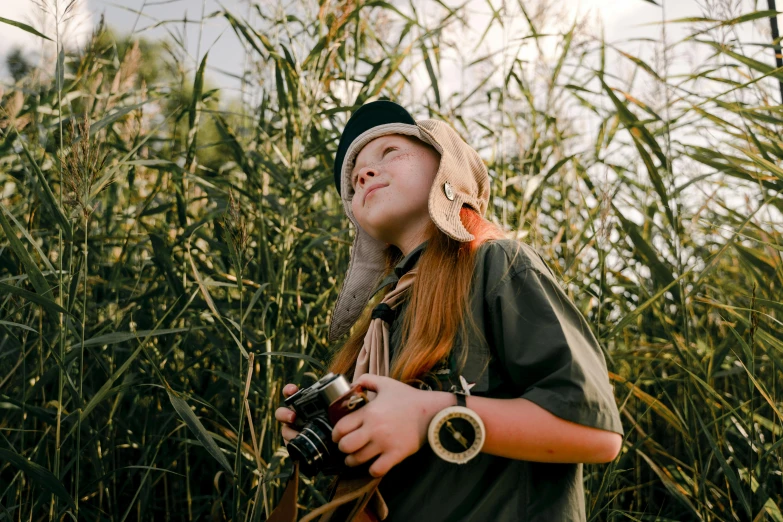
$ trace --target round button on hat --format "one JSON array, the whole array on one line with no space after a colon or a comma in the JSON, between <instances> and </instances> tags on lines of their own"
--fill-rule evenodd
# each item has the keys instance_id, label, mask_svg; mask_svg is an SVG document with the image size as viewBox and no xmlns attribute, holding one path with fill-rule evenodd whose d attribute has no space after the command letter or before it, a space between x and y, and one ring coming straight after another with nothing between
<instances>
[{"instance_id":1,"label":"round button on hat","mask_svg":"<svg viewBox=\"0 0 783 522\"><path fill-rule=\"evenodd\" d=\"M356 229L347 274L333 311L328 340L333 341L349 331L366 305L385 268L385 243L377 240L362 229L353 215L351 203L354 193L349 177L359 153L368 142L385 135L398 134L412 136L434 147L440 155L440 163L428 197L429 214L435 225L449 237L462 242L470 241L475 238L462 224L459 214L463 205L469 206L483 216L486 210L490 192L488 172L479 154L446 122L433 119L416 120L400 105L389 100L377 100L366 103L354 112L343 130L335 158L334 171L335 184L346 214Z\"/></svg>"}]
</instances>

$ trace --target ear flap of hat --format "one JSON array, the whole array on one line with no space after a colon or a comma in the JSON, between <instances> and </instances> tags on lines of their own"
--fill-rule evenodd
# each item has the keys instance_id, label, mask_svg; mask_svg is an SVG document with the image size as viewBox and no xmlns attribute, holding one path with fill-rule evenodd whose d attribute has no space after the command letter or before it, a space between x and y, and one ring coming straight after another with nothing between
<instances>
[{"instance_id":1,"label":"ear flap of hat","mask_svg":"<svg viewBox=\"0 0 783 522\"><path fill-rule=\"evenodd\" d=\"M431 188L428 203L430 217L439 229L457 241L471 241L475 238L464 226L460 218L460 211L464 203L471 207L483 216L486 212L490 191L488 173L483 161L476 151L465 142L454 129L445 122L430 119L416 122L420 129L434 142L441 153L440 166Z\"/></svg>"},{"instance_id":2,"label":"ear flap of hat","mask_svg":"<svg viewBox=\"0 0 783 522\"><path fill-rule=\"evenodd\" d=\"M334 308L329 331L329 342L334 341L349 331L369 301L375 284L379 281L385 267L385 252L386 244L373 238L357 225L355 238L352 247L349 265L343 285Z\"/></svg>"}]
</instances>

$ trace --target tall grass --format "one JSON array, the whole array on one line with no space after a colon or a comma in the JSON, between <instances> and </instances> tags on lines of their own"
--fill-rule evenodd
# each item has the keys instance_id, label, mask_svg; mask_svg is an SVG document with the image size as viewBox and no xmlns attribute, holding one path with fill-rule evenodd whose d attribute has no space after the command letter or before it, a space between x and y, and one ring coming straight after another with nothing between
<instances>
[{"instance_id":1,"label":"tall grass","mask_svg":"<svg viewBox=\"0 0 783 522\"><path fill-rule=\"evenodd\" d=\"M347 264L351 239L330 174L340 130L353 109L380 95L399 100L418 117L445 118L486 156L492 179L491 217L543 252L603 345L627 435L622 452L612 464L585 466L586 501L590 520L782 520L783 330L781 326L783 142L778 79L769 48L743 45L733 28L766 21L771 12L750 12L685 21L693 36L681 42L662 42L664 59L679 52L703 53L706 60L685 74L585 35L579 23L560 31L541 4L518 2L519 14L528 23L523 39L508 44L527 53L502 64L499 84L493 56L473 56L459 44L458 34L471 19L466 8L445 9L427 24L388 3L343 1L293 5L284 13L251 3L245 15L222 9L201 20L226 24L248 50L241 102L218 109L220 91L210 87L207 71L216 57L205 52L190 70L181 38L156 44L116 37L100 24L90 42L77 52L59 52L51 79L37 71L5 88L0 100L0 516L9 520L261 520L274 508L291 469L273 413L285 382L311 383L335 347L326 342L330 313ZM475 83L448 96L440 74L442 55L455 47ZM323 503L322 481L304 479L300 501L306 509ZM411 100L413 70L426 70L427 89ZM505 11L490 20L488 30L512 15Z\"/></svg>"}]
</instances>

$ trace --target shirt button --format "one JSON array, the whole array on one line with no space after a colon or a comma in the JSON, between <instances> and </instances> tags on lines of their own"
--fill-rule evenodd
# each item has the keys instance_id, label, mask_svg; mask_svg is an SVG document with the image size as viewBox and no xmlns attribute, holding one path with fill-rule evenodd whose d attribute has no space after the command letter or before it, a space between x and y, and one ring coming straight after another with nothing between
<instances>
[{"instance_id":1,"label":"shirt button","mask_svg":"<svg viewBox=\"0 0 783 522\"><path fill-rule=\"evenodd\" d=\"M453 189L450 183L446 182L445 184L444 182L444 190L447 198L451 201L453 201L455 197L455 194Z\"/></svg>"}]
</instances>

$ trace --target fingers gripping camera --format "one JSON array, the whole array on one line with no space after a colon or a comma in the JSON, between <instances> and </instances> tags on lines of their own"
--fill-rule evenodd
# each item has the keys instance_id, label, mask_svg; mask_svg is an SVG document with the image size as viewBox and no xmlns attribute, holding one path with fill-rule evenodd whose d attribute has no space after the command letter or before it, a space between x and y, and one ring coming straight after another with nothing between
<instances>
[{"instance_id":1,"label":"fingers gripping camera","mask_svg":"<svg viewBox=\"0 0 783 522\"><path fill-rule=\"evenodd\" d=\"M300 471L308 476L314 476L320 471L326 474L336 474L344 465L344 455L332 440L332 431L334 426L341 418L370 402L368 397L361 385L351 386L345 377L330 372L311 386L301 390L285 399L285 405L293 409L296 414L295 426L300 430L300 434L289 441L287 447L290 457L299 463Z\"/></svg>"}]
</instances>

